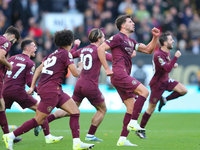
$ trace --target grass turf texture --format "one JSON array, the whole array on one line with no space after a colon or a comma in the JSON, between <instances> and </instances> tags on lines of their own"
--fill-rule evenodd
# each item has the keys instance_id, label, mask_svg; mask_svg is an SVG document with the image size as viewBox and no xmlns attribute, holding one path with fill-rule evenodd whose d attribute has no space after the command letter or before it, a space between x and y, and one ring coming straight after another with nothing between
<instances>
[{"instance_id":1,"label":"grass turf texture","mask_svg":"<svg viewBox=\"0 0 200 150\"><path fill-rule=\"evenodd\" d=\"M107 113L102 123L98 129L95 135L99 138L103 139L103 142L85 142L88 143L94 143L95 145L94 150L128 150L132 149L139 150L200 150L200 122L199 118L200 114L196 113L157 113L153 114L146 127L146 135L149 139L141 139L136 136L134 132L130 132L128 138L131 142L138 145L138 147L120 147L116 146L117 141L120 135L124 113ZM43 132L41 131L38 137L34 137L34 131L32 130L27 133L22 135L23 141L19 143L13 145L14 150L63 150L72 149L72 137L71 132L69 126L69 117L65 117L54 121L50 125L50 131L52 135L57 136L64 136L63 140L57 143L51 144L46 144L45 141ZM19 126L26 121L34 117L35 113L7 113L7 116L9 125L15 125ZM83 142L90 126L93 113L81 113L80 118L80 137ZM4 143L0 141L0 150L6 149ZM3 134L2 130L0 130L1 137ZM141 120L141 114L139 120Z\"/></svg>"}]
</instances>

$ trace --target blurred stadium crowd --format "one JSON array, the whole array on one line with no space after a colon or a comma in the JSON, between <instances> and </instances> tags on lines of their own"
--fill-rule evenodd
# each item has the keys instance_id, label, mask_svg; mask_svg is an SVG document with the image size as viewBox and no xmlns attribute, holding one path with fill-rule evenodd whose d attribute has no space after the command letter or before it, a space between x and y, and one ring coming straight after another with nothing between
<instances>
[{"instance_id":1,"label":"blurred stadium crowd","mask_svg":"<svg viewBox=\"0 0 200 150\"><path fill-rule=\"evenodd\" d=\"M89 43L87 36L92 28L104 28L106 39L119 31L116 29L114 22L118 15L123 14L129 14L133 16L136 30L132 37L139 42L147 44L151 38L151 29L155 27L159 28L162 32L171 31L175 41L174 49L179 49L183 53L199 54L200 50L200 20L199 16L200 12L200 4L198 0L0 0L0 34L3 34L8 26L13 25L19 29L21 33L22 39L27 37L32 38L36 41L38 47L35 60L37 66L45 56L55 50L55 47L52 40L53 36L48 29L44 30L40 25L43 14L54 12L80 13L84 14L84 24L74 29L74 33L75 39L80 39L82 43L80 46L81 48ZM15 44L10 51L10 55L13 55L21 53L20 44Z\"/></svg>"}]
</instances>

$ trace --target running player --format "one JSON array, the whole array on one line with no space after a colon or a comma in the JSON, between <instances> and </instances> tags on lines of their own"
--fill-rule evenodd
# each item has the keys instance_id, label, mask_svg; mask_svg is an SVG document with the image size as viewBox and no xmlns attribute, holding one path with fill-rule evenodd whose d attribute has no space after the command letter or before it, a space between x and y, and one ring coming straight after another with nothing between
<instances>
[{"instance_id":1,"label":"running player","mask_svg":"<svg viewBox=\"0 0 200 150\"><path fill-rule=\"evenodd\" d=\"M150 96L148 109L146 111L143 115L140 126L143 128L145 127L148 121L155 109L157 103L160 99L159 110L160 111L162 110L161 109L165 104L167 101L175 99L186 94L187 92L187 88L182 84L170 78L169 77L168 75L172 69L178 67L178 64L176 63L177 59L181 56L180 50L176 52L174 57L171 61L170 50L174 48L173 47L174 41L172 37L169 33L164 33L159 37L159 41L161 46L157 51L155 51L153 59L154 72L154 76L152 78L150 82L151 94ZM167 97L162 97L162 95L166 89L168 91L174 91ZM141 133L136 131L136 134L141 138L147 138L144 131Z\"/></svg>"},{"instance_id":2,"label":"running player","mask_svg":"<svg viewBox=\"0 0 200 150\"><path fill-rule=\"evenodd\" d=\"M151 41L147 46L141 43L137 43L134 39L129 38L129 35L134 32L135 28L135 24L131 19L131 15L122 15L117 18L115 23L120 32L117 34L111 37L102 44L98 49L98 53L100 60L104 67L106 72L107 76L111 76L111 82L118 92L127 109L123 122L123 127L121 135L117 143L117 146L138 146L131 143L127 138L129 131L143 131L146 129L141 128L137 121L140 114L145 101L149 94L148 89L142 84L134 78L130 76L131 71L132 63L131 57L135 57L135 51L144 53L151 54L155 48L157 43L157 39L160 33L160 32L157 28L153 28L152 31L153 37ZM105 57L105 51L109 50L111 48L112 58L112 71L109 67ZM135 103L134 94L139 95Z\"/></svg>"},{"instance_id":3,"label":"running player","mask_svg":"<svg viewBox=\"0 0 200 150\"><path fill-rule=\"evenodd\" d=\"M13 139L18 136L27 132L33 128L43 124L47 117L55 107L60 108L70 113L70 127L72 132L73 140L73 150L84 149L91 149L95 144L87 144L80 141L79 134L80 129L79 124L79 119L80 111L76 105L72 98L62 91L61 83L66 74L66 72L69 68L73 76L79 76L83 68L83 63L79 62L78 65L78 69L73 62L73 58L70 52L72 44L73 38L73 33L69 30L62 30L55 32L54 41L55 45L59 47L59 48L49 55L44 58L40 66L37 68L32 81L31 87L28 92L28 94L32 94L34 90L37 81L40 76L38 84L38 94L40 95L41 99L36 111L36 116L28 121L27 121L21 126L12 132L8 134L4 134L3 137L7 149L12 150L13 144Z\"/></svg>"},{"instance_id":4,"label":"running player","mask_svg":"<svg viewBox=\"0 0 200 150\"><path fill-rule=\"evenodd\" d=\"M76 102L77 106L81 106L80 105L85 96L96 109L97 111L93 117L92 119L92 123L88 132L88 133L85 138L86 141L103 141L103 140L96 137L95 133L98 127L102 121L107 110L105 103L104 97L100 91L98 86L99 82L99 78L101 66L101 63L98 57L97 50L98 47L105 41L105 37L103 32L99 29L95 28L90 31L90 32L88 37L91 43L91 44L76 51L73 48L72 54L74 58L75 58L79 57L82 63L83 61L83 69L76 83L74 91L72 98ZM66 112L62 110L57 110L52 114L48 116L48 121L50 122L57 118L60 118L65 116L69 116L70 115ZM112 55L108 53L106 53L106 58L108 61L112 61ZM76 45L75 49L77 45L76 43Z\"/></svg>"},{"instance_id":5,"label":"running player","mask_svg":"<svg viewBox=\"0 0 200 150\"><path fill-rule=\"evenodd\" d=\"M27 94L25 90L25 84L27 84L30 88L35 68L35 63L29 58L31 57L35 57L35 52L37 48L35 44L32 40L28 39L22 41L21 45L21 49L23 50L22 54L16 55L8 59L8 62L13 66L12 71L7 71L4 81L3 90L3 96L5 103L5 105L6 109L10 109L14 101L18 103L23 109L28 108L34 111L36 111L39 102L30 95ZM59 141L64 137L56 137L51 135L49 131L49 126L47 120L42 126L45 135L45 139L46 143L54 143ZM37 91L36 86L33 90Z\"/></svg>"},{"instance_id":6,"label":"running player","mask_svg":"<svg viewBox=\"0 0 200 150\"><path fill-rule=\"evenodd\" d=\"M4 133L5 134L9 133L9 131L7 119L5 113L5 103L2 95L3 85L3 80L5 72L5 66L6 66L8 70L12 70L12 66L6 59L6 58L11 47L15 42L19 41L20 37L20 33L19 33L18 29L12 26L8 27L4 34L0 36L0 124L2 129ZM21 137L17 137L14 139L14 143L16 143L22 140L22 138Z\"/></svg>"}]
</instances>

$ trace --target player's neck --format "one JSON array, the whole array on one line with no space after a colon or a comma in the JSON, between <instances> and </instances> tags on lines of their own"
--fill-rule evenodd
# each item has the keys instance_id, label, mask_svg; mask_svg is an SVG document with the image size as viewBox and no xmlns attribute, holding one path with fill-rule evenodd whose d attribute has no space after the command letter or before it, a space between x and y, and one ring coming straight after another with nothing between
<instances>
[{"instance_id":1,"label":"player's neck","mask_svg":"<svg viewBox=\"0 0 200 150\"><path fill-rule=\"evenodd\" d=\"M126 37L129 37L131 33L127 32L127 31L122 29L121 31L120 29L120 32L126 35L128 36Z\"/></svg>"},{"instance_id":2,"label":"player's neck","mask_svg":"<svg viewBox=\"0 0 200 150\"><path fill-rule=\"evenodd\" d=\"M71 46L62 46L64 47L60 47L68 51L72 50L71 49Z\"/></svg>"},{"instance_id":3,"label":"player's neck","mask_svg":"<svg viewBox=\"0 0 200 150\"><path fill-rule=\"evenodd\" d=\"M97 47L101 46L100 45L100 43L98 42L94 42L96 43L91 43L91 45L95 45Z\"/></svg>"},{"instance_id":4,"label":"player's neck","mask_svg":"<svg viewBox=\"0 0 200 150\"><path fill-rule=\"evenodd\" d=\"M167 53L169 52L169 49L166 47L162 46L161 49L163 51Z\"/></svg>"},{"instance_id":5,"label":"player's neck","mask_svg":"<svg viewBox=\"0 0 200 150\"><path fill-rule=\"evenodd\" d=\"M29 53L24 51L24 52L21 53L26 55L29 56L30 59L30 54Z\"/></svg>"}]
</instances>

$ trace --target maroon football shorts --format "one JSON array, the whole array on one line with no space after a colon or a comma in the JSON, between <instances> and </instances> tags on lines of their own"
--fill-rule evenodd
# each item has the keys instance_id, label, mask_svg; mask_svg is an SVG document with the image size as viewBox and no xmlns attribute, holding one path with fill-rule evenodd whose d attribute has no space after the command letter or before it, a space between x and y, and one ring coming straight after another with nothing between
<instances>
[{"instance_id":1,"label":"maroon football shorts","mask_svg":"<svg viewBox=\"0 0 200 150\"><path fill-rule=\"evenodd\" d=\"M71 98L70 96L62 91L61 94L59 94L56 92L45 93L41 92L40 93L41 100L37 108L37 110L38 110L46 114L50 114L51 112L55 107L60 108L61 108L61 106Z\"/></svg>"},{"instance_id":2,"label":"maroon football shorts","mask_svg":"<svg viewBox=\"0 0 200 150\"><path fill-rule=\"evenodd\" d=\"M28 108L29 108L35 105L38 101L32 97L33 96L27 94L25 90L18 90L14 92L12 91L5 91L4 89L3 96L5 103L5 105L6 109L10 109L13 103L13 102L17 102L23 109Z\"/></svg>"},{"instance_id":3,"label":"maroon football shorts","mask_svg":"<svg viewBox=\"0 0 200 150\"><path fill-rule=\"evenodd\" d=\"M80 104L85 97L89 100L92 105L98 105L104 102L104 97L102 93L100 91L98 87L93 84L90 84L88 87L88 84L80 84L80 82L77 82L75 86L74 91L72 98L75 102L80 102Z\"/></svg>"},{"instance_id":4,"label":"maroon football shorts","mask_svg":"<svg viewBox=\"0 0 200 150\"><path fill-rule=\"evenodd\" d=\"M122 100L123 101L129 98L134 98L138 97L132 92L141 84L139 81L132 77L131 76L127 76L123 78L117 78L117 77L113 75L111 78L111 82L118 92L118 93L120 96Z\"/></svg>"},{"instance_id":5,"label":"maroon football shorts","mask_svg":"<svg viewBox=\"0 0 200 150\"><path fill-rule=\"evenodd\" d=\"M174 80L169 80L161 84L161 87L155 87L157 86L151 87L150 87L151 89L151 93L150 97L149 102L155 104L161 99L162 95L163 94L165 90L171 92L174 88L179 82Z\"/></svg>"}]
</instances>

